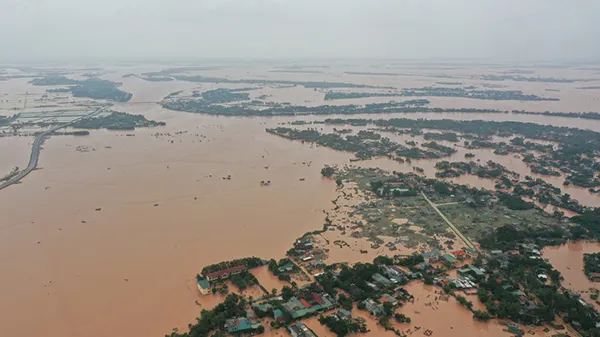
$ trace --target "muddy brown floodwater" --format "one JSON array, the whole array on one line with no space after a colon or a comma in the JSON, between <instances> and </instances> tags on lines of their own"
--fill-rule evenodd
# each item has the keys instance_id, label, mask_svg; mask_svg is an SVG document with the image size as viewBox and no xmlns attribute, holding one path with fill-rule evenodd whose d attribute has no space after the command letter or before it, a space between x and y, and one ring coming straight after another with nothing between
<instances>
[{"instance_id":1,"label":"muddy brown floodwater","mask_svg":"<svg viewBox=\"0 0 600 337\"><path fill-rule=\"evenodd\" d=\"M324 164L346 164L353 155L282 139L265 133L264 129L293 118L228 118L164 110L154 103L173 91L213 87L179 82L159 83L120 77L120 72L106 76L123 82L122 89L133 93L133 102L115 105L114 109L136 114L167 123L165 127L124 132L93 130L87 137L57 136L47 139L40 157L41 170L34 171L20 184L9 187L0 193L0 267L2 271L0 311L1 336L92 337L119 336L163 336L176 327L184 328L197 317L202 307L211 307L219 297L201 298L194 286L194 277L206 264L253 255L265 258L281 258L295 239L307 231L320 228L335 196L335 183L319 176ZM431 314L411 315L421 326L429 324L436 329L436 336L459 336L459 324L470 325L462 336L496 335L496 328L473 322L469 313L453 304L432 314L442 319L425 322ZM352 116L358 118L444 118L530 121L547 124L576 126L600 131L600 121L499 114L395 114L375 116ZM41 93L43 89L30 86L23 80L4 82L13 103L1 105L1 109L13 109L24 92ZM12 152L3 155L3 171L27 160L25 139L19 139L16 146L1 145ZM257 276L272 288L278 288L280 284L260 270ZM374 333L392 335L369 323ZM315 120L325 117L305 116L296 119ZM271 186L262 188L259 181L270 180ZM418 79L414 85L435 81ZM384 161L376 160L364 165L376 165ZM312 320L309 324L313 329L320 329ZM2 114L12 114L12 110L3 110ZM221 179L230 174L231 180ZM370 77L367 82L378 82Z\"/></svg>"},{"instance_id":2,"label":"muddy brown floodwater","mask_svg":"<svg viewBox=\"0 0 600 337\"><path fill-rule=\"evenodd\" d=\"M596 301L590 298L590 288L600 289L600 282L593 282L588 279L584 273L583 255L586 253L600 253L600 242L577 242L570 243L556 247L547 247L542 250L543 257L549 261L553 265L555 269L559 271L564 278L562 285L566 288L581 293L586 302L595 305L600 311L600 305L597 304Z\"/></svg>"}]
</instances>

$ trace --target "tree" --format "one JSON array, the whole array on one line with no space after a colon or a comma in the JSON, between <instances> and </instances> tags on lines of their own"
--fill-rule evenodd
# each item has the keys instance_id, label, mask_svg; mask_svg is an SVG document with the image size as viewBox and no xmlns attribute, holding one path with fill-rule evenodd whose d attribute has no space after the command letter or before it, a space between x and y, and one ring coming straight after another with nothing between
<instances>
[{"instance_id":1,"label":"tree","mask_svg":"<svg viewBox=\"0 0 600 337\"><path fill-rule=\"evenodd\" d=\"M472 302L467 300L465 297L458 295L457 294L456 298L459 303L464 306L470 310L472 309L473 304Z\"/></svg>"},{"instance_id":2,"label":"tree","mask_svg":"<svg viewBox=\"0 0 600 337\"><path fill-rule=\"evenodd\" d=\"M277 289L275 288L273 288L271 292L272 295L276 295L277 293Z\"/></svg>"},{"instance_id":3,"label":"tree","mask_svg":"<svg viewBox=\"0 0 600 337\"><path fill-rule=\"evenodd\" d=\"M491 317L491 315L487 312L486 311L474 310L473 313L473 317L478 320L482 321L486 321L490 319Z\"/></svg>"},{"instance_id":4,"label":"tree","mask_svg":"<svg viewBox=\"0 0 600 337\"><path fill-rule=\"evenodd\" d=\"M578 225L574 225L569 228L569 232L571 233L573 240L577 240L584 236L588 232L583 227Z\"/></svg>"},{"instance_id":5,"label":"tree","mask_svg":"<svg viewBox=\"0 0 600 337\"><path fill-rule=\"evenodd\" d=\"M343 294L339 294L338 297L338 301L343 308L350 311L351 310L352 310L353 303L352 299L349 298Z\"/></svg>"},{"instance_id":6,"label":"tree","mask_svg":"<svg viewBox=\"0 0 600 337\"><path fill-rule=\"evenodd\" d=\"M332 167L326 166L321 171L322 176L330 178L328 177L331 177L335 172L335 171Z\"/></svg>"},{"instance_id":7,"label":"tree","mask_svg":"<svg viewBox=\"0 0 600 337\"><path fill-rule=\"evenodd\" d=\"M287 301L288 300L295 295L293 291L290 287L286 286L284 286L281 291L283 299Z\"/></svg>"},{"instance_id":8,"label":"tree","mask_svg":"<svg viewBox=\"0 0 600 337\"><path fill-rule=\"evenodd\" d=\"M434 281L434 280L433 276L428 273L425 273L423 276L424 283L427 285L433 285Z\"/></svg>"},{"instance_id":9,"label":"tree","mask_svg":"<svg viewBox=\"0 0 600 337\"><path fill-rule=\"evenodd\" d=\"M374 258L373 263L379 265L393 265L394 263L394 259L386 256L376 256L378 257Z\"/></svg>"},{"instance_id":10,"label":"tree","mask_svg":"<svg viewBox=\"0 0 600 337\"><path fill-rule=\"evenodd\" d=\"M396 313L394 316L395 320L400 323L410 323L411 321L410 317L407 316L401 313Z\"/></svg>"},{"instance_id":11,"label":"tree","mask_svg":"<svg viewBox=\"0 0 600 337\"><path fill-rule=\"evenodd\" d=\"M388 302L384 302L386 303L383 303L383 307L384 315L386 316L390 316L393 314L394 310L392 303Z\"/></svg>"},{"instance_id":12,"label":"tree","mask_svg":"<svg viewBox=\"0 0 600 337\"><path fill-rule=\"evenodd\" d=\"M480 287L477 292L479 299L482 303L486 303L489 299L489 295L487 290L481 287Z\"/></svg>"}]
</instances>

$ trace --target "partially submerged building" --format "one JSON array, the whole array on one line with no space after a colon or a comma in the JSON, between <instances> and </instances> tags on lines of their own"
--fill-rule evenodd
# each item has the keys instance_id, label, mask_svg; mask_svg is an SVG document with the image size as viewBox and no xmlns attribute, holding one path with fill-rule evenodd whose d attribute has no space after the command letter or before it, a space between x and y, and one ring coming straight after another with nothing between
<instances>
[{"instance_id":1,"label":"partially submerged building","mask_svg":"<svg viewBox=\"0 0 600 337\"><path fill-rule=\"evenodd\" d=\"M319 337L303 323L299 322L288 326L288 330L293 337Z\"/></svg>"},{"instance_id":2,"label":"partially submerged building","mask_svg":"<svg viewBox=\"0 0 600 337\"><path fill-rule=\"evenodd\" d=\"M205 279L197 279L197 287L200 292L202 295L206 295L209 294L210 290L210 283Z\"/></svg>"},{"instance_id":3,"label":"partially submerged building","mask_svg":"<svg viewBox=\"0 0 600 337\"><path fill-rule=\"evenodd\" d=\"M224 269L219 271L208 273L204 275L208 281L211 281L221 279L226 279L230 277L232 275L238 274L248 269L245 265L239 265L241 266L237 266L229 268Z\"/></svg>"}]
</instances>

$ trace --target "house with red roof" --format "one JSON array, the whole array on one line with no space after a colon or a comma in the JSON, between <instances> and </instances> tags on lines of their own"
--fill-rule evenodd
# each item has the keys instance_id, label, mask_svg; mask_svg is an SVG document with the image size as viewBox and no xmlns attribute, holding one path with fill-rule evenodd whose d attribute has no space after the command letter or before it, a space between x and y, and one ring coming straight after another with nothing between
<instances>
[{"instance_id":1,"label":"house with red roof","mask_svg":"<svg viewBox=\"0 0 600 337\"><path fill-rule=\"evenodd\" d=\"M304 307L308 309L309 308L311 308L311 304L307 301L304 299L300 299L300 301Z\"/></svg>"},{"instance_id":2,"label":"house with red roof","mask_svg":"<svg viewBox=\"0 0 600 337\"><path fill-rule=\"evenodd\" d=\"M460 250L452 252L452 256L453 254L457 259L462 260L464 260L466 257L466 252L462 250Z\"/></svg>"},{"instance_id":3,"label":"house with red roof","mask_svg":"<svg viewBox=\"0 0 600 337\"><path fill-rule=\"evenodd\" d=\"M241 266L237 266L229 268L224 269L219 271L208 273L205 276L207 280L211 281L219 279L226 279L230 277L232 275L238 274L247 269L248 268L244 265L239 265Z\"/></svg>"},{"instance_id":4,"label":"house with red roof","mask_svg":"<svg viewBox=\"0 0 600 337\"><path fill-rule=\"evenodd\" d=\"M317 294L313 292L312 295L313 299L319 304L322 304L323 303L323 299Z\"/></svg>"}]
</instances>

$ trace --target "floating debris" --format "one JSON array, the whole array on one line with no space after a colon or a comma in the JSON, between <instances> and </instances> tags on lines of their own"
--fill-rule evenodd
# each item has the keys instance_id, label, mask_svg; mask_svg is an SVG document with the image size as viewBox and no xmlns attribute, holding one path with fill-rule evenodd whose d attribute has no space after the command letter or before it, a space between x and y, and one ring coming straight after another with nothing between
<instances>
[{"instance_id":1,"label":"floating debris","mask_svg":"<svg viewBox=\"0 0 600 337\"><path fill-rule=\"evenodd\" d=\"M100 211L103 209L101 208L96 208L95 211Z\"/></svg>"},{"instance_id":2,"label":"floating debris","mask_svg":"<svg viewBox=\"0 0 600 337\"><path fill-rule=\"evenodd\" d=\"M155 207L159 206L158 202L157 204L154 204L154 208Z\"/></svg>"}]
</instances>

